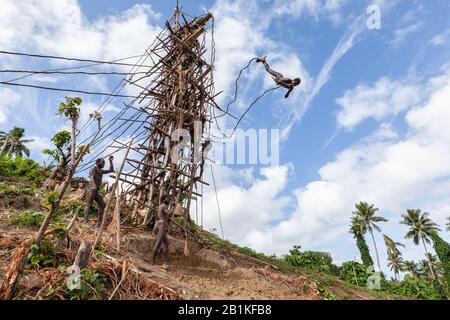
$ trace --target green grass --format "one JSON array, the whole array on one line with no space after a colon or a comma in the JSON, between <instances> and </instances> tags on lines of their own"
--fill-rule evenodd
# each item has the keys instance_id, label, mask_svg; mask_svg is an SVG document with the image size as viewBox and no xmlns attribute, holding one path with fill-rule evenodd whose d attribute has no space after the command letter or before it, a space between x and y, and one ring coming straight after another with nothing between
<instances>
[{"instance_id":1,"label":"green grass","mask_svg":"<svg viewBox=\"0 0 450 320\"><path fill-rule=\"evenodd\" d=\"M5 196L9 198L13 198L23 196L32 197L36 196L34 190L30 187L20 186L7 184L2 182L0 182L0 193L4 194Z\"/></svg>"},{"instance_id":2,"label":"green grass","mask_svg":"<svg viewBox=\"0 0 450 320\"><path fill-rule=\"evenodd\" d=\"M26 227L37 227L41 225L44 220L44 214L40 212L26 211L15 217L11 218L8 222L9 224L14 225Z\"/></svg>"}]
</instances>

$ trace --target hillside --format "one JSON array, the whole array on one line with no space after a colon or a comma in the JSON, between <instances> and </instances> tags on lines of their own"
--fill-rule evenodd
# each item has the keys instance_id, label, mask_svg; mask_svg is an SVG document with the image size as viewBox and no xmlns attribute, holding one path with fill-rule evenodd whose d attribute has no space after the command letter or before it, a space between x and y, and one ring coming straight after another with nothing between
<instances>
[{"instance_id":1,"label":"hillside","mask_svg":"<svg viewBox=\"0 0 450 320\"><path fill-rule=\"evenodd\" d=\"M185 249L184 234L179 227L173 226L170 233L170 255L167 264L153 266L148 263L154 238L151 231L125 224L122 229L120 253L115 246L115 234L104 233L102 245L88 264L88 269L82 270L82 290L69 291L66 285L67 274L65 269L73 263L81 240L94 241L96 234L93 218L89 226L83 225L80 216L69 234L62 228L69 224L73 212L80 209L79 194L71 193L52 227L55 232L49 235L39 250L32 251L25 273L20 282L16 299L202 299L225 300L229 299L284 300L313 300L336 299L368 300L393 298L350 285L331 276L289 266L282 260L265 256L220 240L217 236L192 225L189 234L188 253ZM45 208L43 207L44 191L30 187L30 183L16 179L8 180L2 179L0 183L0 282L4 276L15 249L27 239L34 236ZM74 208L74 203L78 203L78 208Z\"/></svg>"}]
</instances>

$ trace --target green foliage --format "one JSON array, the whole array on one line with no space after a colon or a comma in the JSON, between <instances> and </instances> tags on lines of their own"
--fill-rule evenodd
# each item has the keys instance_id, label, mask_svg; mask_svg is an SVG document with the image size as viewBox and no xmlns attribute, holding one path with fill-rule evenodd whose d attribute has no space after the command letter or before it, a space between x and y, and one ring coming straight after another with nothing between
<instances>
[{"instance_id":1,"label":"green foliage","mask_svg":"<svg viewBox=\"0 0 450 320\"><path fill-rule=\"evenodd\" d=\"M32 140L27 140L23 139L25 130L26 129L15 127L7 133L0 130L0 155L5 155L17 157L30 156L30 152L29 148L24 144L29 143L34 141Z\"/></svg>"},{"instance_id":2,"label":"green foliage","mask_svg":"<svg viewBox=\"0 0 450 320\"><path fill-rule=\"evenodd\" d=\"M22 196L33 197L35 194L32 188L28 187L24 187L15 185L11 185L4 183L0 182L0 193L9 198L13 198Z\"/></svg>"},{"instance_id":3,"label":"green foliage","mask_svg":"<svg viewBox=\"0 0 450 320\"><path fill-rule=\"evenodd\" d=\"M56 148L51 150L47 149L43 150L42 153L51 157L57 162L59 166L63 167L67 166L70 152L71 134L69 131L63 130L54 135L51 140L54 144Z\"/></svg>"},{"instance_id":4,"label":"green foliage","mask_svg":"<svg viewBox=\"0 0 450 320\"><path fill-rule=\"evenodd\" d=\"M388 293L421 300L442 300L446 299L446 295L443 286L436 281L430 283L424 279L414 279L408 275L407 275L403 281L399 282L382 281L382 290Z\"/></svg>"},{"instance_id":5,"label":"green foliage","mask_svg":"<svg viewBox=\"0 0 450 320\"><path fill-rule=\"evenodd\" d=\"M32 244L28 256L27 267L32 268L47 267L51 267L56 268L58 260L57 257L58 251L56 247L48 240L43 240L39 245L35 244Z\"/></svg>"},{"instance_id":6,"label":"green foliage","mask_svg":"<svg viewBox=\"0 0 450 320\"><path fill-rule=\"evenodd\" d=\"M439 236L437 232L432 232L431 235L431 239L432 239L435 251L441 263L443 271L443 277L446 284L447 288L450 288L450 244L446 242Z\"/></svg>"},{"instance_id":7,"label":"green foliage","mask_svg":"<svg viewBox=\"0 0 450 320\"><path fill-rule=\"evenodd\" d=\"M21 157L12 158L10 157L4 156L0 158L0 176L17 177L24 178L31 181L38 183L42 182L45 178L44 169L36 162L30 159L24 159Z\"/></svg>"},{"instance_id":8,"label":"green foliage","mask_svg":"<svg viewBox=\"0 0 450 320\"><path fill-rule=\"evenodd\" d=\"M387 222L388 220L380 216L375 216L379 209L374 207L374 205L370 205L365 202L361 202L355 205L356 211L353 213L355 218L353 223L356 225L359 225L362 234L364 234L366 230L371 231L375 230L379 232L381 231L381 228L375 223L380 222Z\"/></svg>"},{"instance_id":9,"label":"green foliage","mask_svg":"<svg viewBox=\"0 0 450 320\"><path fill-rule=\"evenodd\" d=\"M401 215L403 219L401 223L409 227L408 232L404 238L413 240L414 244L419 245L421 239L422 240L427 243L430 243L430 239L431 233L439 230L436 225L429 217L429 212L422 213L422 211L418 209L415 210L409 209L406 214Z\"/></svg>"},{"instance_id":10,"label":"green foliage","mask_svg":"<svg viewBox=\"0 0 450 320\"><path fill-rule=\"evenodd\" d=\"M64 208L65 212L71 215L75 214L79 217L83 217L84 213L84 209L86 205L86 202L77 200L71 200L64 204ZM96 204L95 202L89 213L90 216L94 216L96 215L95 206L96 208Z\"/></svg>"},{"instance_id":11,"label":"green foliage","mask_svg":"<svg viewBox=\"0 0 450 320\"><path fill-rule=\"evenodd\" d=\"M365 229L360 225L358 225L357 218L353 216L352 221L351 232L356 240L356 243L358 248L360 252L361 259L363 263L364 266L369 267L374 265L372 257L371 257L369 248L365 239L363 231L361 231Z\"/></svg>"},{"instance_id":12,"label":"green foliage","mask_svg":"<svg viewBox=\"0 0 450 320\"><path fill-rule=\"evenodd\" d=\"M60 201L59 194L58 192L52 192L48 194L46 200L48 205L54 205Z\"/></svg>"},{"instance_id":13,"label":"green foliage","mask_svg":"<svg viewBox=\"0 0 450 320\"><path fill-rule=\"evenodd\" d=\"M294 249L290 250L290 255L285 256L285 261L289 264L295 267L302 267L307 268L314 271L327 273L332 274L333 269L332 263L332 259L330 254L325 252L316 252L312 251L300 252L299 247L294 247Z\"/></svg>"},{"instance_id":14,"label":"green foliage","mask_svg":"<svg viewBox=\"0 0 450 320\"><path fill-rule=\"evenodd\" d=\"M367 272L367 268L363 265L358 262L351 261L343 263L340 269L340 279L350 284L351 284L363 287L367 286L367 281L370 276Z\"/></svg>"},{"instance_id":15,"label":"green foliage","mask_svg":"<svg viewBox=\"0 0 450 320\"><path fill-rule=\"evenodd\" d=\"M65 102L60 103L59 107L58 108L59 114L63 115L67 118L73 121L77 121L80 115L80 110L79 106L81 105L82 101L82 99L77 97L78 98L71 98L67 97L65 98L66 102L64 103Z\"/></svg>"},{"instance_id":16,"label":"green foliage","mask_svg":"<svg viewBox=\"0 0 450 320\"><path fill-rule=\"evenodd\" d=\"M62 294L66 300L99 300L106 299L105 293L106 293L108 284L107 277L103 274L99 272L85 268L80 271L80 289L76 289L70 290L67 286L67 284L61 281L57 284L62 290ZM54 289L50 287L47 293L48 298L52 297L54 293Z\"/></svg>"},{"instance_id":17,"label":"green foliage","mask_svg":"<svg viewBox=\"0 0 450 320\"><path fill-rule=\"evenodd\" d=\"M14 218L10 219L9 223L13 225L17 225L25 227L36 227L41 225L44 220L44 214L40 212L36 212L28 211L22 213Z\"/></svg>"}]
</instances>

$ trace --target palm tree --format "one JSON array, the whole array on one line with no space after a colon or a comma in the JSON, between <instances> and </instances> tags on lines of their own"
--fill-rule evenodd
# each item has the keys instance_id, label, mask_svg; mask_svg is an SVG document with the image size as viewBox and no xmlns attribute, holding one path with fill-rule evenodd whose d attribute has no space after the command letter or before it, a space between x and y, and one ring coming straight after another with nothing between
<instances>
[{"instance_id":1,"label":"palm tree","mask_svg":"<svg viewBox=\"0 0 450 320\"><path fill-rule=\"evenodd\" d=\"M431 233L439 230L436 224L428 217L430 215L427 212L423 213L419 209L415 210L409 209L406 214L402 215L403 220L401 223L410 227L405 237L407 239L412 239L415 245L419 245L420 241L423 244L427 258L428 258L429 267L433 279L436 279L433 269L431 260L429 258L428 251L426 243L430 244L430 237Z\"/></svg>"},{"instance_id":2,"label":"palm tree","mask_svg":"<svg viewBox=\"0 0 450 320\"><path fill-rule=\"evenodd\" d=\"M398 242L396 242L390 238L386 235L384 235L384 240L387 248L388 260L389 261L388 265L395 275L395 279L398 281L400 278L399 274L403 269L403 258L401 257L401 253L398 248L398 246L404 247L404 245Z\"/></svg>"},{"instance_id":3,"label":"palm tree","mask_svg":"<svg viewBox=\"0 0 450 320\"><path fill-rule=\"evenodd\" d=\"M401 255L388 255L388 266L390 269L390 270L394 272L395 280L398 281L400 280L400 271L403 271L404 269L404 263L403 259Z\"/></svg>"},{"instance_id":4,"label":"palm tree","mask_svg":"<svg viewBox=\"0 0 450 320\"><path fill-rule=\"evenodd\" d=\"M441 276L442 272L441 264L437 257L427 252L426 256L427 260L421 260L419 263L419 269L423 275L432 279L434 279L433 277L435 276L439 278Z\"/></svg>"},{"instance_id":5,"label":"palm tree","mask_svg":"<svg viewBox=\"0 0 450 320\"><path fill-rule=\"evenodd\" d=\"M35 140L23 139L25 131L25 129L21 128L15 127L8 133L0 132L0 142L2 145L0 152L0 155L4 154L7 150L7 155L9 156L13 155L17 157L18 156L22 156L25 154L28 158L30 155L30 150L24 144L32 142Z\"/></svg>"},{"instance_id":6,"label":"palm tree","mask_svg":"<svg viewBox=\"0 0 450 320\"><path fill-rule=\"evenodd\" d=\"M353 235L356 240L357 246L360 252L362 262L365 267L373 267L373 260L370 254L369 248L366 242L364 235L366 234L367 230L359 221L358 216L353 216L351 219L350 231Z\"/></svg>"},{"instance_id":7,"label":"palm tree","mask_svg":"<svg viewBox=\"0 0 450 320\"><path fill-rule=\"evenodd\" d=\"M419 268L417 264L413 261L406 261L403 263L404 271L408 271L413 278L414 279L418 279L419 277Z\"/></svg>"},{"instance_id":8,"label":"palm tree","mask_svg":"<svg viewBox=\"0 0 450 320\"><path fill-rule=\"evenodd\" d=\"M370 205L365 202L361 202L356 205L356 210L353 214L357 217L356 220L360 225L364 229L369 231L371 235L373 242L376 254L378 269L379 272L381 272L380 260L376 243L374 236L373 231L374 230L381 232L381 230L379 226L374 223L379 222L387 222L386 218L380 217L375 215L379 209L374 207L374 205Z\"/></svg>"}]
</instances>

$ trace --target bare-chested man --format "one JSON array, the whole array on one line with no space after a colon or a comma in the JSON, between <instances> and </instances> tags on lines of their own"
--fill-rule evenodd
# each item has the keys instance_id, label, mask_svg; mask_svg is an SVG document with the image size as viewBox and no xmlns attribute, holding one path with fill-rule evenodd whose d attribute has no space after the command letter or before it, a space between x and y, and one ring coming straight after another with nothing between
<instances>
[{"instance_id":1,"label":"bare-chested man","mask_svg":"<svg viewBox=\"0 0 450 320\"><path fill-rule=\"evenodd\" d=\"M104 159L98 159L95 166L90 170L90 181L87 192L87 203L84 212L84 220L85 224L88 224L88 219L89 213L92 207L93 202L96 201L99 207L98 218L97 226L100 227L103 217L105 206L103 198L99 193L99 191L102 185L102 180L103 174L106 174L114 172L114 167L113 163L114 157L110 155L109 160L110 166L109 170L103 170L105 163Z\"/></svg>"},{"instance_id":2,"label":"bare-chested man","mask_svg":"<svg viewBox=\"0 0 450 320\"><path fill-rule=\"evenodd\" d=\"M174 205L169 205L169 197L163 197L161 205L158 208L157 219L154 230L154 234L156 235L155 244L151 256L151 264L155 264L156 257L161 250L165 261L167 257L169 242L168 237L168 233L169 217L173 214L175 207Z\"/></svg>"},{"instance_id":3,"label":"bare-chested man","mask_svg":"<svg viewBox=\"0 0 450 320\"><path fill-rule=\"evenodd\" d=\"M266 71L271 75L272 75L276 84L288 89L288 91L285 96L286 100L288 98L295 87L301 84L301 79L299 78L292 79L284 77L284 75L270 68L266 60L266 57L262 58L259 58L255 61L262 63L265 67Z\"/></svg>"}]
</instances>

